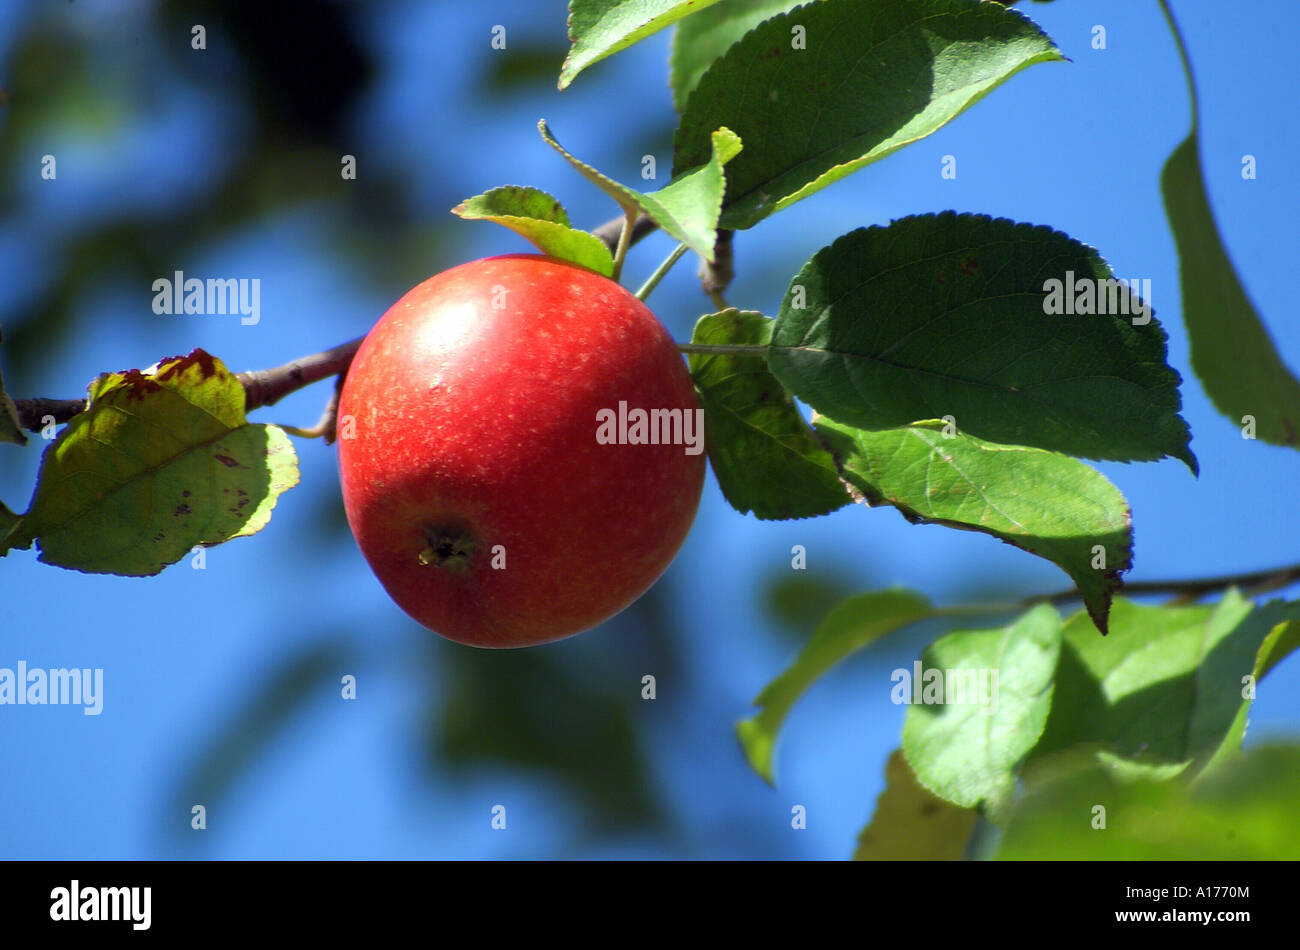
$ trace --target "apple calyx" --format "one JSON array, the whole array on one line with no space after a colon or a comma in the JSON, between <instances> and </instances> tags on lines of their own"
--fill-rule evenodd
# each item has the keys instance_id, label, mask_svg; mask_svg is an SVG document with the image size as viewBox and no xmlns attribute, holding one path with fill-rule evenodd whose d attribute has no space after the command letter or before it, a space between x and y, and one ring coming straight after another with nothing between
<instances>
[{"instance_id":1,"label":"apple calyx","mask_svg":"<svg viewBox=\"0 0 1300 950\"><path fill-rule=\"evenodd\" d=\"M467 530L459 528L437 528L426 533L428 544L418 555L417 560L423 566L446 567L456 571L468 570L476 545L474 535Z\"/></svg>"}]
</instances>

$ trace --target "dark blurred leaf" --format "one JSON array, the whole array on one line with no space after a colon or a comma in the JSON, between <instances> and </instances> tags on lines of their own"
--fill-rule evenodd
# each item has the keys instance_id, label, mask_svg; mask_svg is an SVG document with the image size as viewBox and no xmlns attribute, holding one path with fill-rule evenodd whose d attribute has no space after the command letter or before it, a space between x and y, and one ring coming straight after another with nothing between
<instances>
[{"instance_id":1,"label":"dark blurred leaf","mask_svg":"<svg viewBox=\"0 0 1300 950\"><path fill-rule=\"evenodd\" d=\"M504 95L530 91L549 83L556 74L566 55L566 51L562 46L517 41L512 38L507 48L487 57L487 67L482 77L482 87L487 93Z\"/></svg>"},{"instance_id":2,"label":"dark blurred leaf","mask_svg":"<svg viewBox=\"0 0 1300 950\"><path fill-rule=\"evenodd\" d=\"M1172 861L1300 860L1300 822L1296 822L1296 803L1300 801L1300 748L1293 746L1264 746L1245 752L1231 767L1190 785L1182 781L1130 781L1094 761L1063 771L1050 781L1032 784L1013 811L996 855L997 859L1037 861L1081 860Z\"/></svg>"},{"instance_id":3,"label":"dark blurred leaf","mask_svg":"<svg viewBox=\"0 0 1300 950\"><path fill-rule=\"evenodd\" d=\"M762 598L764 607L775 620L789 631L803 637L824 617L833 605L848 597L855 586L846 576L813 574L806 571L793 572L785 570L774 575L763 585Z\"/></svg>"},{"instance_id":4,"label":"dark blurred leaf","mask_svg":"<svg viewBox=\"0 0 1300 950\"><path fill-rule=\"evenodd\" d=\"M681 676L668 639L661 592L657 586L622 614L583 636L584 641L523 650L481 650L439 641L434 659L438 678L444 685L439 712L432 718L431 766L439 774L449 769L463 773L495 764L551 775L579 798L588 834L667 828L667 819L653 791L655 783L647 770L637 722L669 707ZM641 675L656 675L658 699L641 700Z\"/></svg>"},{"instance_id":5,"label":"dark blurred leaf","mask_svg":"<svg viewBox=\"0 0 1300 950\"><path fill-rule=\"evenodd\" d=\"M0 556L4 556L8 551L8 545L6 545L4 540L6 535L21 518L13 512L2 502L0 502Z\"/></svg>"},{"instance_id":6,"label":"dark blurred leaf","mask_svg":"<svg viewBox=\"0 0 1300 950\"><path fill-rule=\"evenodd\" d=\"M341 689L341 676L351 672L352 654L344 638L327 638L311 644L285 659L263 682L246 704L233 712L222 726L211 735L180 781L177 796L181 813L188 815L193 804L204 804L210 821L230 789L268 753L275 742L315 699L328 695L332 687ZM214 708L227 708L224 699L213 703Z\"/></svg>"},{"instance_id":7,"label":"dark blurred leaf","mask_svg":"<svg viewBox=\"0 0 1300 950\"><path fill-rule=\"evenodd\" d=\"M382 217L383 245L370 259L388 265L410 246L404 239L411 203L406 185L384 194L384 176L361 155L362 175L355 181L340 180L338 137L355 148L356 136L334 134L369 75L368 56L350 23L355 13L342 4L294 0L285 4L207 1L201 4L165 2L150 28L125 34L67 29L67 21L81 17L70 4L50 4L50 15L29 17L6 70L5 85L11 94L0 144L0 179L12 196L15 180L27 180L29 156L46 151L52 128L77 138L94 137L109 120L138 135L179 102L192 111L197 77L210 80L199 107L214 105L213 122L231 117L221 158L183 187L149 196L146 208L88 208L89 218L54 230L30 227L40 207L23 209L25 236L48 250L40 293L29 293L7 317L10 385L25 395L64 395L40 391L44 372L60 354L50 341L75 339L74 317L108 285L142 288L139 308L117 315L147 329L163 325L149 310L147 287L196 252L207 254L251 225L261 226L280 209L301 199L331 195L346 199L338 212L352 233L377 229L360 218ZM209 48L201 53L189 48L190 27L197 22L209 27ZM252 112L262 117L259 125L243 118ZM103 367L87 366L87 376Z\"/></svg>"},{"instance_id":8,"label":"dark blurred leaf","mask_svg":"<svg viewBox=\"0 0 1300 950\"><path fill-rule=\"evenodd\" d=\"M27 437L20 427L15 406L4 388L2 366L0 366L0 442L7 442L22 445L27 444Z\"/></svg>"},{"instance_id":9,"label":"dark blurred leaf","mask_svg":"<svg viewBox=\"0 0 1300 950\"><path fill-rule=\"evenodd\" d=\"M150 310L152 281L168 276L198 248L263 222L268 215L283 206L345 188L336 171L331 175L318 174L323 162L336 169L338 156L254 152L246 153L211 194L179 197L163 211L143 215L134 211L75 231L58 253L50 290L34 297L15 314L14 325L6 329L6 348L24 394L63 396L71 394L37 392L40 378L59 350L49 344L52 339L74 340L75 318L106 282L139 289L138 305L123 312L120 317L148 330L160 326L160 318ZM389 255L395 238L390 232L384 246ZM93 366L88 374L104 368Z\"/></svg>"},{"instance_id":10,"label":"dark blurred leaf","mask_svg":"<svg viewBox=\"0 0 1300 950\"><path fill-rule=\"evenodd\" d=\"M160 12L170 30L184 41L164 44L179 69L220 89L230 85L232 65L228 57L216 54L233 46L239 56L238 74L247 86L245 101L257 110L266 136L300 136L341 146L347 144L346 120L357 98L368 86L373 67L356 18L362 8L348 3L307 0L166 0ZM196 56L189 46L190 28L198 22L207 28L208 51Z\"/></svg>"}]
</instances>

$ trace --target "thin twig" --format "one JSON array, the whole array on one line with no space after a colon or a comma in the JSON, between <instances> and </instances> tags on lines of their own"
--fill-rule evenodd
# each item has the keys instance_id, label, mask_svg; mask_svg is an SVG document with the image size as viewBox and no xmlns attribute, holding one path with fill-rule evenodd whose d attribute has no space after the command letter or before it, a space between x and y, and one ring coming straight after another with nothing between
<instances>
[{"instance_id":1,"label":"thin twig","mask_svg":"<svg viewBox=\"0 0 1300 950\"><path fill-rule=\"evenodd\" d=\"M688 249L686 243L680 243L674 250L658 267L635 293L636 297L643 302L673 266Z\"/></svg>"},{"instance_id":2,"label":"thin twig","mask_svg":"<svg viewBox=\"0 0 1300 950\"><path fill-rule=\"evenodd\" d=\"M290 434L305 439L322 438L326 445L333 444L336 440L337 433L338 411L339 400L344 379L344 375L340 374L336 379L336 384L317 424L309 429L304 429L280 423L279 427Z\"/></svg>"},{"instance_id":3,"label":"thin twig","mask_svg":"<svg viewBox=\"0 0 1300 950\"><path fill-rule=\"evenodd\" d=\"M613 256L613 268L611 277L616 283L620 279L627 252L631 245L631 238L636 223L639 219L638 212L635 206L630 206L626 212L624 225L620 232Z\"/></svg>"},{"instance_id":4,"label":"thin twig","mask_svg":"<svg viewBox=\"0 0 1300 950\"><path fill-rule=\"evenodd\" d=\"M1251 598L1285 587L1300 580L1300 563L1254 571L1198 578L1168 579L1124 583L1118 592L1128 596L1167 593L1177 595L1167 606L1179 606L1194 603L1206 594L1232 587L1242 588L1243 596ZM1031 595L1015 601L952 606L940 609L940 614L987 613L1012 613L1043 603L1064 603L1083 599L1083 595L1076 587L1048 594Z\"/></svg>"},{"instance_id":5,"label":"thin twig","mask_svg":"<svg viewBox=\"0 0 1300 950\"><path fill-rule=\"evenodd\" d=\"M1188 594L1197 596L1234 586L1251 589L1256 593L1264 593L1284 587L1300 579L1300 563L1287 566L1194 579L1143 581L1123 584L1123 592L1129 594L1162 593L1166 592ZM1053 599L1066 599L1061 592Z\"/></svg>"}]
</instances>

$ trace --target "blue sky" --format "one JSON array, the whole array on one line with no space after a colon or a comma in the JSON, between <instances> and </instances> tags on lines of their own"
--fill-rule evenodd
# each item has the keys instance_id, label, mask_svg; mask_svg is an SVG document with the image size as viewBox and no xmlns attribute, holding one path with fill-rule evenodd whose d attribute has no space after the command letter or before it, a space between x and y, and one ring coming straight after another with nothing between
<instances>
[{"instance_id":1,"label":"blue sky","mask_svg":"<svg viewBox=\"0 0 1300 950\"><path fill-rule=\"evenodd\" d=\"M750 773L733 738L733 723L798 650L760 605L764 582L788 572L791 545L805 545L811 572L842 578L856 591L903 583L947 604L983 593L1024 594L1066 586L1058 569L984 536L909 525L892 510L852 508L811 522L761 523L728 508L711 476L693 533L660 586L681 663L658 683L663 701L636 707L652 785L673 816L673 834L582 835L582 804L560 783L505 766L452 775L423 767L418 728L449 652L392 606L351 543L337 543L322 524L339 491L333 449L299 441L303 483L283 497L264 533L210 550L204 572L182 563L149 580L81 575L38 564L32 551L0 560L0 666L104 668L104 714L94 718L68 707L0 707L0 857L845 857L880 791L884 759L897 744L903 709L889 703L889 669L908 665L937 629L904 634L834 670L795 707L782 736L776 791ZM773 314L790 276L817 250L852 228L948 207L1052 226L1098 248L1121 277L1151 279L1156 316L1165 325L1202 474L1197 480L1179 463L1099 466L1130 499L1136 529L1136 580L1245 570L1295 562L1300 455L1249 440L1211 407L1188 365L1175 254L1157 188L1162 163L1189 128L1188 97L1171 38L1154 0L1021 4L1072 60L1028 69L943 130L739 236L731 303ZM536 185L560 197L576 224L594 226L616 210L541 142L534 127L542 116L569 150L617 179L637 181L646 147L669 169L674 115L666 82L667 32L587 70L562 94L549 82L485 96L479 81L491 64L490 27L506 24L512 45L557 40L565 22L560 2L380 3L346 5L380 69L347 123L363 175L391 171L409 183L409 214L439 223L459 200L503 183ZM133 37L167 43L150 2L12 3L0 10L0 55L8 61L22 33L37 17L90 42L106 78L73 126L52 115L0 220L0 318L50 290L52 265L73 235L124 209L141 211L206 193L251 121L243 102L169 74L167 62L133 62ZM99 371L139 366L201 345L237 370L273 365L361 334L413 283L464 260L527 248L515 235L487 223L457 223L428 259L382 279L336 251L347 235L335 204L319 200L282 208L174 262L186 272L261 277L262 321L153 315L149 285L110 277L76 302L76 344L60 344L39 372L3 365L14 395L73 396ZM1206 182L1228 248L1284 359L1300 367L1300 323L1290 319L1300 190L1285 169L1300 147L1295 110L1283 107L1300 7L1273 2L1267 15L1225 17L1212 0L1174 3L1198 73ZM240 777L199 834L173 798L178 776L281 664L304 649L338 641L360 686L353 703L321 690ZM639 689L641 631L626 620L546 649L620 688ZM1294 660L1272 673L1254 708L1250 738L1296 734L1300 668ZM685 261L650 300L679 341L708 308ZM21 511L35 478L40 446L0 448L0 499ZM316 386L255 415L258 421L312 424L326 393ZM624 283L637 287L673 246L658 233L634 248ZM59 181L42 182L36 170L45 151L59 155ZM508 803L508 831L489 829L490 806ZM791 805L807 806L807 831L789 829ZM1258 179L1241 179L1241 156L1257 156ZM942 156L957 157L957 180L939 177ZM1107 27L1107 49L1090 48L1094 23Z\"/></svg>"}]
</instances>

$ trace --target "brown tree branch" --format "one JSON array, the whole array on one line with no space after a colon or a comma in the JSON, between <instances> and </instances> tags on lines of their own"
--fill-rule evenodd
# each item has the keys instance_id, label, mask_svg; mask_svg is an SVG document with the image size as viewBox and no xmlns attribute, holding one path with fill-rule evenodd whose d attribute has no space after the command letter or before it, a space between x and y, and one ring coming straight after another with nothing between
<instances>
[{"instance_id":1,"label":"brown tree branch","mask_svg":"<svg viewBox=\"0 0 1300 950\"><path fill-rule=\"evenodd\" d=\"M243 372L235 375L245 390L245 410L249 411L273 404L286 395L315 382L345 374L364 337L359 337L325 351L299 358L272 369ZM30 431L39 432L51 417L56 424L66 423L86 409L86 399L59 399L34 398L14 400L20 426Z\"/></svg>"},{"instance_id":2,"label":"brown tree branch","mask_svg":"<svg viewBox=\"0 0 1300 950\"><path fill-rule=\"evenodd\" d=\"M247 411L273 404L286 395L315 382L346 373L364 337L359 337L325 351L300 358L273 369L244 372L236 375L245 390L245 407Z\"/></svg>"},{"instance_id":3,"label":"brown tree branch","mask_svg":"<svg viewBox=\"0 0 1300 950\"><path fill-rule=\"evenodd\" d=\"M625 220L622 214L593 229L591 233L601 240L609 249L611 254L615 253ZM658 228L657 224L642 213L637 219L631 234L630 243L634 244Z\"/></svg>"},{"instance_id":4,"label":"brown tree branch","mask_svg":"<svg viewBox=\"0 0 1300 950\"><path fill-rule=\"evenodd\" d=\"M734 232L726 229L717 230L713 261L701 261L698 274L702 290L719 310L727 309L724 294L735 275L734 264L733 238Z\"/></svg>"},{"instance_id":5,"label":"brown tree branch","mask_svg":"<svg viewBox=\"0 0 1300 950\"><path fill-rule=\"evenodd\" d=\"M299 358L275 368L238 373L236 377L244 388L246 411L272 405L286 395L313 383L332 377L338 379L320 420L312 430L301 430L333 441L338 397L342 381L364 337L359 337L327 350ZM1255 595L1282 588L1300 580L1300 563L1254 571L1199 578L1141 581L1124 584L1120 590L1126 594L1171 593L1186 601L1194 601L1205 594L1235 586ZM86 399L31 398L14 400L20 426L38 433L51 417L56 424L65 423L86 409ZM1080 599L1082 595L1076 587L1043 595L1031 595L1005 607L1012 609L1048 602L1057 603ZM592 231L611 247L616 246L625 219L620 216ZM643 215L635 224L631 240L635 242L655 229L656 225ZM679 350L695 350L696 344L679 344ZM730 350L763 348L725 347ZM983 605L988 610L998 605Z\"/></svg>"},{"instance_id":6,"label":"brown tree branch","mask_svg":"<svg viewBox=\"0 0 1300 950\"><path fill-rule=\"evenodd\" d=\"M1300 580L1300 563L1254 571L1199 578L1125 582L1117 592L1127 595L1162 593L1177 594L1191 603L1205 594L1233 587L1240 587L1253 596L1279 589ZM1032 595L1017 602L1018 606L1032 606L1037 604L1066 602L1083 598L1077 587L1044 595Z\"/></svg>"},{"instance_id":7,"label":"brown tree branch","mask_svg":"<svg viewBox=\"0 0 1300 950\"><path fill-rule=\"evenodd\" d=\"M22 400L14 400L19 426L30 431L39 432L51 420L56 424L63 424L86 409L86 399L65 399L33 398Z\"/></svg>"}]
</instances>

